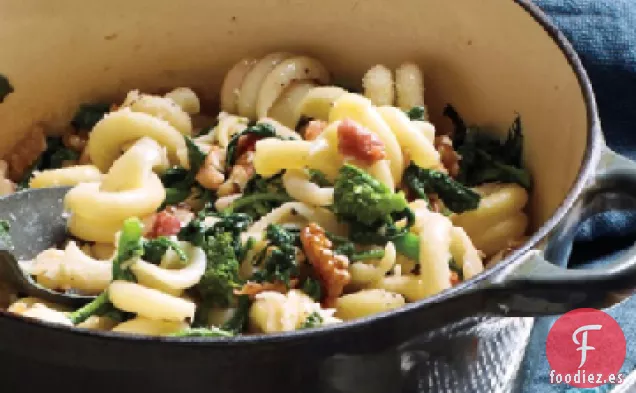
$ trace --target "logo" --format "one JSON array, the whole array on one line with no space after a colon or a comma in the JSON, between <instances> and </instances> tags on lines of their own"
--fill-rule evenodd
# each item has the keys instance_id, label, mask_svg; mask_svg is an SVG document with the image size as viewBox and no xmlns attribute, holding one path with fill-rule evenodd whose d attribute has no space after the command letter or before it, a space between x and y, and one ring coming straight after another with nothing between
<instances>
[{"instance_id":1,"label":"logo","mask_svg":"<svg viewBox=\"0 0 636 393\"><path fill-rule=\"evenodd\" d=\"M550 383L565 383L575 387L587 388L600 386L608 383L615 384L621 383L624 375L618 374L625 360L626 352L626 342L624 334L618 323L607 313L594 309L577 309L559 317L549 331L546 343L546 355L551 368L550 375Z\"/></svg>"}]
</instances>

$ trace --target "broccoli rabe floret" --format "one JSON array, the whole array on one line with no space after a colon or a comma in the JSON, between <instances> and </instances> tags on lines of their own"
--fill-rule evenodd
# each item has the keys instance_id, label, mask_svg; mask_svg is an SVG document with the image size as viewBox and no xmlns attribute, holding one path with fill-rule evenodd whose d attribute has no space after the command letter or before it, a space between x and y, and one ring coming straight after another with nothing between
<instances>
[{"instance_id":1,"label":"broccoli rabe floret","mask_svg":"<svg viewBox=\"0 0 636 393\"><path fill-rule=\"evenodd\" d=\"M265 256L265 260L261 263L261 267L251 278L252 281L259 282L282 282L289 285L292 277L298 276L299 272L299 268L296 259L296 246L300 244L298 236L279 225L270 224L266 230L266 237L271 248Z\"/></svg>"},{"instance_id":2,"label":"broccoli rabe floret","mask_svg":"<svg viewBox=\"0 0 636 393\"><path fill-rule=\"evenodd\" d=\"M317 312L312 312L312 313L308 315L304 322L301 324L300 329L306 329L313 328L321 326L324 321L322 316Z\"/></svg>"},{"instance_id":3,"label":"broccoli rabe floret","mask_svg":"<svg viewBox=\"0 0 636 393\"><path fill-rule=\"evenodd\" d=\"M206 254L207 265L206 270L197 287L200 294L205 303L221 307L228 307L234 296L233 291L240 285L239 272L239 262L236 257L235 251L233 245L233 238L230 233L226 232L215 236L209 236L205 241L203 248Z\"/></svg>"},{"instance_id":4,"label":"broccoli rabe floret","mask_svg":"<svg viewBox=\"0 0 636 393\"><path fill-rule=\"evenodd\" d=\"M458 113L450 104L444 109L444 115L454 123L453 144L462 158L460 162L460 170L457 180L469 186L477 185L488 182L497 182L516 183L528 189L532 188L532 178L528 170L524 167L523 158L523 136L521 119L518 115L510 128L506 139L502 141L478 127L472 126L467 126Z\"/></svg>"},{"instance_id":5,"label":"broccoli rabe floret","mask_svg":"<svg viewBox=\"0 0 636 393\"><path fill-rule=\"evenodd\" d=\"M456 181L449 176L439 171L420 168L416 164L411 164L405 171L403 177L404 181L415 194L418 198L427 199L427 193L436 193L443 202L446 207L453 212L460 213L477 208L481 199L480 195L469 188Z\"/></svg>"},{"instance_id":6,"label":"broccoli rabe floret","mask_svg":"<svg viewBox=\"0 0 636 393\"><path fill-rule=\"evenodd\" d=\"M153 239L143 241L143 255L145 260L151 263L158 264L160 263L162 258L167 251L171 249L175 252L179 259L184 265L187 261L187 257L184 251L177 242L165 236L161 236Z\"/></svg>"},{"instance_id":7,"label":"broccoli rabe floret","mask_svg":"<svg viewBox=\"0 0 636 393\"><path fill-rule=\"evenodd\" d=\"M333 211L341 220L352 221L371 226L392 221L392 214L402 212L408 209L408 202L402 192L395 193L383 184L359 168L346 163L340 170L334 185L334 200Z\"/></svg>"},{"instance_id":8,"label":"broccoli rabe floret","mask_svg":"<svg viewBox=\"0 0 636 393\"><path fill-rule=\"evenodd\" d=\"M291 198L286 192L282 182L282 172L269 178L265 178L259 175L255 175L246 183L242 197L237 199L230 204L223 212L227 214L229 213L240 212L244 213L255 219L262 217L285 202L291 201Z\"/></svg>"}]
</instances>

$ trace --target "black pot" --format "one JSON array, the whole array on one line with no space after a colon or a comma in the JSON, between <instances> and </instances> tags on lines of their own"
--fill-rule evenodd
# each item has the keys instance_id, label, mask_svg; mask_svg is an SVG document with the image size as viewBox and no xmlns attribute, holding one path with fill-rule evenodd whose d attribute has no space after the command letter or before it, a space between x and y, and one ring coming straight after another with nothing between
<instances>
[{"instance_id":1,"label":"black pot","mask_svg":"<svg viewBox=\"0 0 636 393\"><path fill-rule=\"evenodd\" d=\"M612 152L604 145L591 85L577 56L568 42L538 9L527 0L516 0L517 4L530 14L550 35L577 76L587 109L588 119L587 148L575 183L556 212L531 238L526 244L493 268L474 278L442 293L391 312L315 330L264 336L245 336L228 339L189 339L135 337L65 328L0 312L0 373L3 387L8 392L61 391L109 391L176 392L188 391L233 392L346 392L336 381L345 372L359 379L361 392L417 391L401 385L400 350L423 334L475 316L529 316L557 314L581 307L602 308L617 303L621 294L636 287L636 257L633 251L611 266L594 270L568 270L546 261L560 264L567 258L574 230L581 219L592 213L622 207L636 195L636 165ZM431 354L452 350L450 342L427 343ZM544 251L532 250L540 244L546 244Z\"/></svg>"}]
</instances>

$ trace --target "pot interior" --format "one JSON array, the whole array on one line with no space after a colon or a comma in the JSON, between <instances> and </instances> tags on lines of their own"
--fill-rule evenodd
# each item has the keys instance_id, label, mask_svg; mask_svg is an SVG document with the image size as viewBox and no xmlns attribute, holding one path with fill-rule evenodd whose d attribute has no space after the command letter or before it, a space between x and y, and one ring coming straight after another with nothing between
<instances>
[{"instance_id":1,"label":"pot interior","mask_svg":"<svg viewBox=\"0 0 636 393\"><path fill-rule=\"evenodd\" d=\"M201 2L196 0L169 2L113 0L105 3L63 0L52 3L34 0L0 1L0 40L3 44L0 69L16 90L0 104L1 154L9 153L22 135L39 124L52 131L65 128L79 103L108 99L120 103L127 91L160 92L178 86L190 86L203 98L205 110L213 114L218 110L217 98L223 76L234 63L246 56L258 57L275 50L285 50L315 56L327 66L334 78L347 86L359 87L362 75L369 67L380 63L392 68L407 60L417 62L425 71L426 99L433 122L440 130L451 126L441 115L444 104L452 103L469 123L492 126L504 134L518 112L521 116L524 128L526 161L534 176L534 191L531 203L533 228L537 227L551 216L575 181L587 144L588 118L580 85L567 59L547 32L523 7L511 0L396 0L389 5L383 0L325 0L318 3L304 0L258 0Z\"/></svg>"}]
</instances>

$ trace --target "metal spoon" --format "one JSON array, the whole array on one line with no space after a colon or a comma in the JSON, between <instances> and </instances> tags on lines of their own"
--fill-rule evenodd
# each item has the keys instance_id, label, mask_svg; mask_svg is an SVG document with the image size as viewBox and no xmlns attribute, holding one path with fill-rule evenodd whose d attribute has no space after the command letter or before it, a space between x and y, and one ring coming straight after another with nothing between
<instances>
[{"instance_id":1,"label":"metal spoon","mask_svg":"<svg viewBox=\"0 0 636 393\"><path fill-rule=\"evenodd\" d=\"M46 249L60 245L67 237L67 225L63 207L63 199L70 187L59 187L55 188L30 189L14 193L0 199L0 220L6 220L10 226L9 232L11 240L0 237L0 281L9 282L17 292L23 294L59 304L77 307L90 302L95 297L57 292L38 285L19 265L18 260L30 260Z\"/></svg>"}]
</instances>

